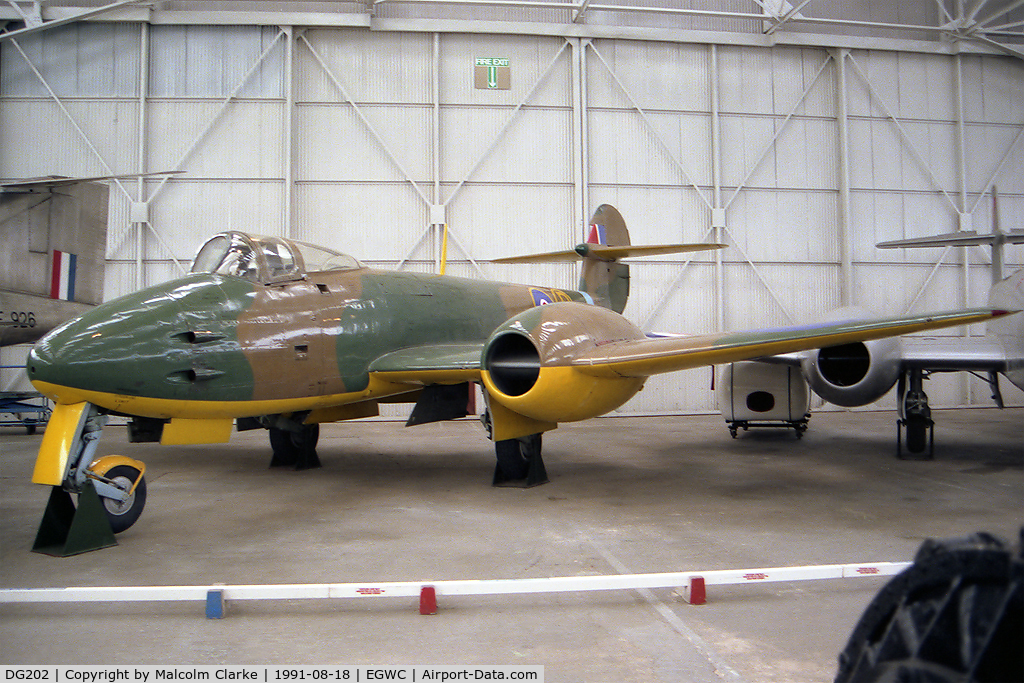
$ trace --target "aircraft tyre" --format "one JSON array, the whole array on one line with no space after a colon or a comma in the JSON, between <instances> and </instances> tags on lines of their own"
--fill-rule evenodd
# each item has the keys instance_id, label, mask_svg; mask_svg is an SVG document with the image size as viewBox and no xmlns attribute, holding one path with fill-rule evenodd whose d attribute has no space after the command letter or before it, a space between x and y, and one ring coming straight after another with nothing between
<instances>
[{"instance_id":1,"label":"aircraft tyre","mask_svg":"<svg viewBox=\"0 0 1024 683\"><path fill-rule=\"evenodd\" d=\"M301 470L321 467L316 448L319 437L319 424L302 425L300 432L295 432L285 429L269 428L269 436L273 454L270 467L292 467L296 470Z\"/></svg>"},{"instance_id":2,"label":"aircraft tyre","mask_svg":"<svg viewBox=\"0 0 1024 683\"><path fill-rule=\"evenodd\" d=\"M521 444L518 439L509 439L495 442L495 449L497 461L497 467L500 472L500 476L496 473L496 484L506 481L525 479L528 468L528 462L522 451Z\"/></svg>"},{"instance_id":3,"label":"aircraft tyre","mask_svg":"<svg viewBox=\"0 0 1024 683\"><path fill-rule=\"evenodd\" d=\"M906 442L907 450L911 453L918 454L924 452L927 446L928 426L927 419L919 415L913 415L907 417L906 424Z\"/></svg>"},{"instance_id":4,"label":"aircraft tyre","mask_svg":"<svg viewBox=\"0 0 1024 683\"><path fill-rule=\"evenodd\" d=\"M119 486L128 489L138 479L138 484L133 492L126 501L122 502L103 497L101 499L107 514L112 531L116 534L124 531L131 527L140 517L145 505L147 493L145 477L140 477L140 470L127 465L119 465L110 469L104 476Z\"/></svg>"},{"instance_id":5,"label":"aircraft tyre","mask_svg":"<svg viewBox=\"0 0 1024 683\"><path fill-rule=\"evenodd\" d=\"M542 434L540 433L520 438L494 442L497 462L492 486L519 486L530 487L549 482L542 457Z\"/></svg>"},{"instance_id":6,"label":"aircraft tyre","mask_svg":"<svg viewBox=\"0 0 1024 683\"><path fill-rule=\"evenodd\" d=\"M926 541L919 549L913 565L885 585L864 612L839 658L835 683L880 682L981 683L1024 680L1024 658L1020 645L1024 640L1024 552L1021 544L1014 546L985 532L963 538Z\"/></svg>"}]
</instances>

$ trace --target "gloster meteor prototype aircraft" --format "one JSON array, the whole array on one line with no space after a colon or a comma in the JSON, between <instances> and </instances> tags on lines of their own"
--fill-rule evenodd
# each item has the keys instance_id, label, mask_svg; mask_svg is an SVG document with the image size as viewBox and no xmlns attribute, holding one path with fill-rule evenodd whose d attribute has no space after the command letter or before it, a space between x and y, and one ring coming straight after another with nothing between
<instances>
[{"instance_id":1,"label":"gloster meteor prototype aircraft","mask_svg":"<svg viewBox=\"0 0 1024 683\"><path fill-rule=\"evenodd\" d=\"M89 481L103 501L115 532L124 530L138 519L145 499L144 464L118 455L92 459L107 415L129 416L131 440L179 444L226 442L233 429L269 428L274 464L318 466L315 448L319 423L376 415L379 402L414 402L410 425L465 416L471 383L481 383L486 402L485 423L498 455L494 483L519 482L529 485L546 482L540 435L563 422L583 420L609 412L631 398L652 374L983 321L1006 312L978 309L884 320L852 321L756 331L651 339L621 315L628 295L628 267L621 258L721 247L707 244L633 247L619 212L605 204L592 217L589 240L574 250L505 261L584 260L579 291L370 269L346 254L285 239L230 232L215 235L200 249L188 276L101 305L39 340L26 365L30 380L57 403L36 462L33 481L78 494Z\"/></svg>"}]
</instances>

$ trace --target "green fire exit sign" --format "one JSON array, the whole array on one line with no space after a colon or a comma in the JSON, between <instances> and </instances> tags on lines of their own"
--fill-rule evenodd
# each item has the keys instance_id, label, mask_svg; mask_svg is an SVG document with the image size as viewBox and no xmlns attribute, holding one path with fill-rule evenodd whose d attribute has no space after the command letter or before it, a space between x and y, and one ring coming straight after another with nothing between
<instances>
[{"instance_id":1,"label":"green fire exit sign","mask_svg":"<svg viewBox=\"0 0 1024 683\"><path fill-rule=\"evenodd\" d=\"M475 58L475 64L474 77L476 89L509 90L511 78L509 58Z\"/></svg>"}]
</instances>

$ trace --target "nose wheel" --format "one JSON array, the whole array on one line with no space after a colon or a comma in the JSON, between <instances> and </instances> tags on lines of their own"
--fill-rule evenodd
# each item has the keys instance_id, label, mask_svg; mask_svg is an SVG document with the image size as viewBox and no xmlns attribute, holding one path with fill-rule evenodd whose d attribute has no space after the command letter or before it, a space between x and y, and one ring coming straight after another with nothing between
<instances>
[{"instance_id":1,"label":"nose wheel","mask_svg":"<svg viewBox=\"0 0 1024 683\"><path fill-rule=\"evenodd\" d=\"M127 530L141 517L146 499L145 464L126 456L110 455L93 459L107 418L90 403L57 404L43 439L33 478L36 483L51 485L51 494L32 550L58 556L72 555L116 544L113 535ZM71 494L78 496L77 508L72 501Z\"/></svg>"},{"instance_id":2,"label":"nose wheel","mask_svg":"<svg viewBox=\"0 0 1024 683\"><path fill-rule=\"evenodd\" d=\"M104 478L109 485L115 487L122 495L116 498L100 495L101 501L106 512L112 530L115 534L123 532L132 526L140 517L144 508L147 494L146 483L141 470L129 465L119 465L109 469Z\"/></svg>"}]
</instances>

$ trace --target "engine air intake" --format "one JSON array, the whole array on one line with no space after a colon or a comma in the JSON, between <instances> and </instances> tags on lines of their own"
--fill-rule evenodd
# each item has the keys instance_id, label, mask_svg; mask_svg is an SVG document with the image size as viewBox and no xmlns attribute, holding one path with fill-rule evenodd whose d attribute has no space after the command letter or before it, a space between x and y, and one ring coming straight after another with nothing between
<instances>
[{"instance_id":1,"label":"engine air intake","mask_svg":"<svg viewBox=\"0 0 1024 683\"><path fill-rule=\"evenodd\" d=\"M848 387L857 384L867 375L871 362L870 353L863 342L856 342L820 349L818 356L818 366L823 378L835 386L842 387Z\"/></svg>"},{"instance_id":2,"label":"engine air intake","mask_svg":"<svg viewBox=\"0 0 1024 683\"><path fill-rule=\"evenodd\" d=\"M539 353L531 340L519 334L509 332L496 337L488 347L484 363L494 385L500 392L508 396L518 397L527 393L536 383L539 376L541 363Z\"/></svg>"}]
</instances>

